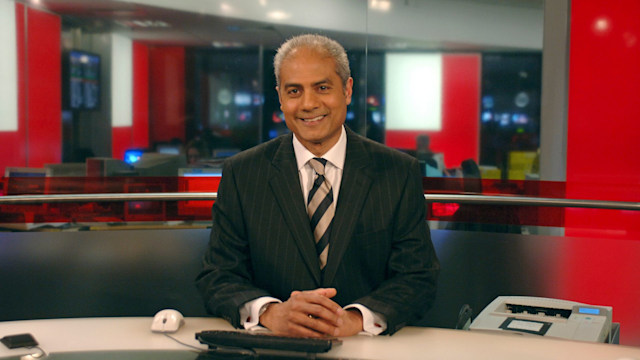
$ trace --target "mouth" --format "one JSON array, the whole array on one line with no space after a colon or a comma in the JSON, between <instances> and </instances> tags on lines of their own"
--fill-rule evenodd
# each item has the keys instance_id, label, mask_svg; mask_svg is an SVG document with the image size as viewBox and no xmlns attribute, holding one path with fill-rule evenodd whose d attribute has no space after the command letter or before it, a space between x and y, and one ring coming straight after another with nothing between
<instances>
[{"instance_id":1,"label":"mouth","mask_svg":"<svg viewBox=\"0 0 640 360\"><path fill-rule=\"evenodd\" d=\"M307 118L297 118L300 120L306 123L310 123L317 122L323 119L326 115L319 115L319 116Z\"/></svg>"}]
</instances>

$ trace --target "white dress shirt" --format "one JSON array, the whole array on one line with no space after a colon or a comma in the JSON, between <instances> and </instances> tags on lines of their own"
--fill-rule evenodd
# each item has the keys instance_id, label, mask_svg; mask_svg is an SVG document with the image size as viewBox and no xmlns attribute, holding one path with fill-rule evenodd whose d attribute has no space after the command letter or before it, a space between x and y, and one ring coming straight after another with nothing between
<instances>
[{"instance_id":1,"label":"white dress shirt","mask_svg":"<svg viewBox=\"0 0 640 360\"><path fill-rule=\"evenodd\" d=\"M343 126L340 138L336 144L321 157L327 160L325 167L325 177L332 186L334 201L336 207L339 199L339 192L346 155L346 149L347 143L346 132ZM308 161L316 156L303 146L298 139L293 135L293 145L304 199L306 204L309 191L311 190L316 174ZM253 330L262 328L259 324L259 317L268 304L281 301L272 297L260 297L260 298L247 302L240 310L241 323L245 329ZM377 335L386 330L386 319L380 314L374 312L360 304L350 304L344 308L344 310L354 308L359 310L363 317L363 331L359 334Z\"/></svg>"}]
</instances>

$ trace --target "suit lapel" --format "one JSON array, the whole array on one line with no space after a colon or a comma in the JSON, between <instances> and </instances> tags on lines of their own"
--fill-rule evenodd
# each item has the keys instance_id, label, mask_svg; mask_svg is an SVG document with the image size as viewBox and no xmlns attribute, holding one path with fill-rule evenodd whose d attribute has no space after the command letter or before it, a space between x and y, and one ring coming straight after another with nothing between
<instances>
[{"instance_id":1,"label":"suit lapel","mask_svg":"<svg viewBox=\"0 0 640 360\"><path fill-rule=\"evenodd\" d=\"M331 284L351 238L358 218L372 183L372 177L367 170L371 165L371 160L360 138L347 128L347 150L340 191L338 197L338 203L332 226L328 259L322 282L325 286Z\"/></svg>"},{"instance_id":2,"label":"suit lapel","mask_svg":"<svg viewBox=\"0 0 640 360\"><path fill-rule=\"evenodd\" d=\"M321 274L315 248L315 242L310 228L308 215L307 215L300 184L298 171L292 143L292 135L290 134L283 138L273 157L272 163L276 171L273 171L269 183L286 223L309 270L313 276L316 283L320 285Z\"/></svg>"}]
</instances>

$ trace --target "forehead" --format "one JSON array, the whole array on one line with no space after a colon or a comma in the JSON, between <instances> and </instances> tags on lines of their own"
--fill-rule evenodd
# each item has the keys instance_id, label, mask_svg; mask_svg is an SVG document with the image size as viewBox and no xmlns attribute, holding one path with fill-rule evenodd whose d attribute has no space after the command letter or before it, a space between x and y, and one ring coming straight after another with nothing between
<instances>
[{"instance_id":1,"label":"forehead","mask_svg":"<svg viewBox=\"0 0 640 360\"><path fill-rule=\"evenodd\" d=\"M292 51L287 58L283 60L280 70L281 83L285 85L289 83L303 83L306 81L317 81L322 79L335 81L339 81L339 77L336 70L336 61L325 52L307 48L299 48Z\"/></svg>"}]
</instances>

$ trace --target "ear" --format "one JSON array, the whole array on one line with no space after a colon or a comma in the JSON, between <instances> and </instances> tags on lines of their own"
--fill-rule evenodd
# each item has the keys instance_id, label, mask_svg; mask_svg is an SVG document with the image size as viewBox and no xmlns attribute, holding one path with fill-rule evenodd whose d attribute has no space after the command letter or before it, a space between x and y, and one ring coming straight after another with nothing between
<instances>
[{"instance_id":1,"label":"ear","mask_svg":"<svg viewBox=\"0 0 640 360\"><path fill-rule=\"evenodd\" d=\"M346 99L346 103L348 106L351 102L352 96L353 78L351 77L349 77L344 87L345 95Z\"/></svg>"},{"instance_id":2,"label":"ear","mask_svg":"<svg viewBox=\"0 0 640 360\"><path fill-rule=\"evenodd\" d=\"M276 86L275 89L278 94L278 98L280 103L280 108L282 111L282 99L280 91L278 86Z\"/></svg>"}]
</instances>

